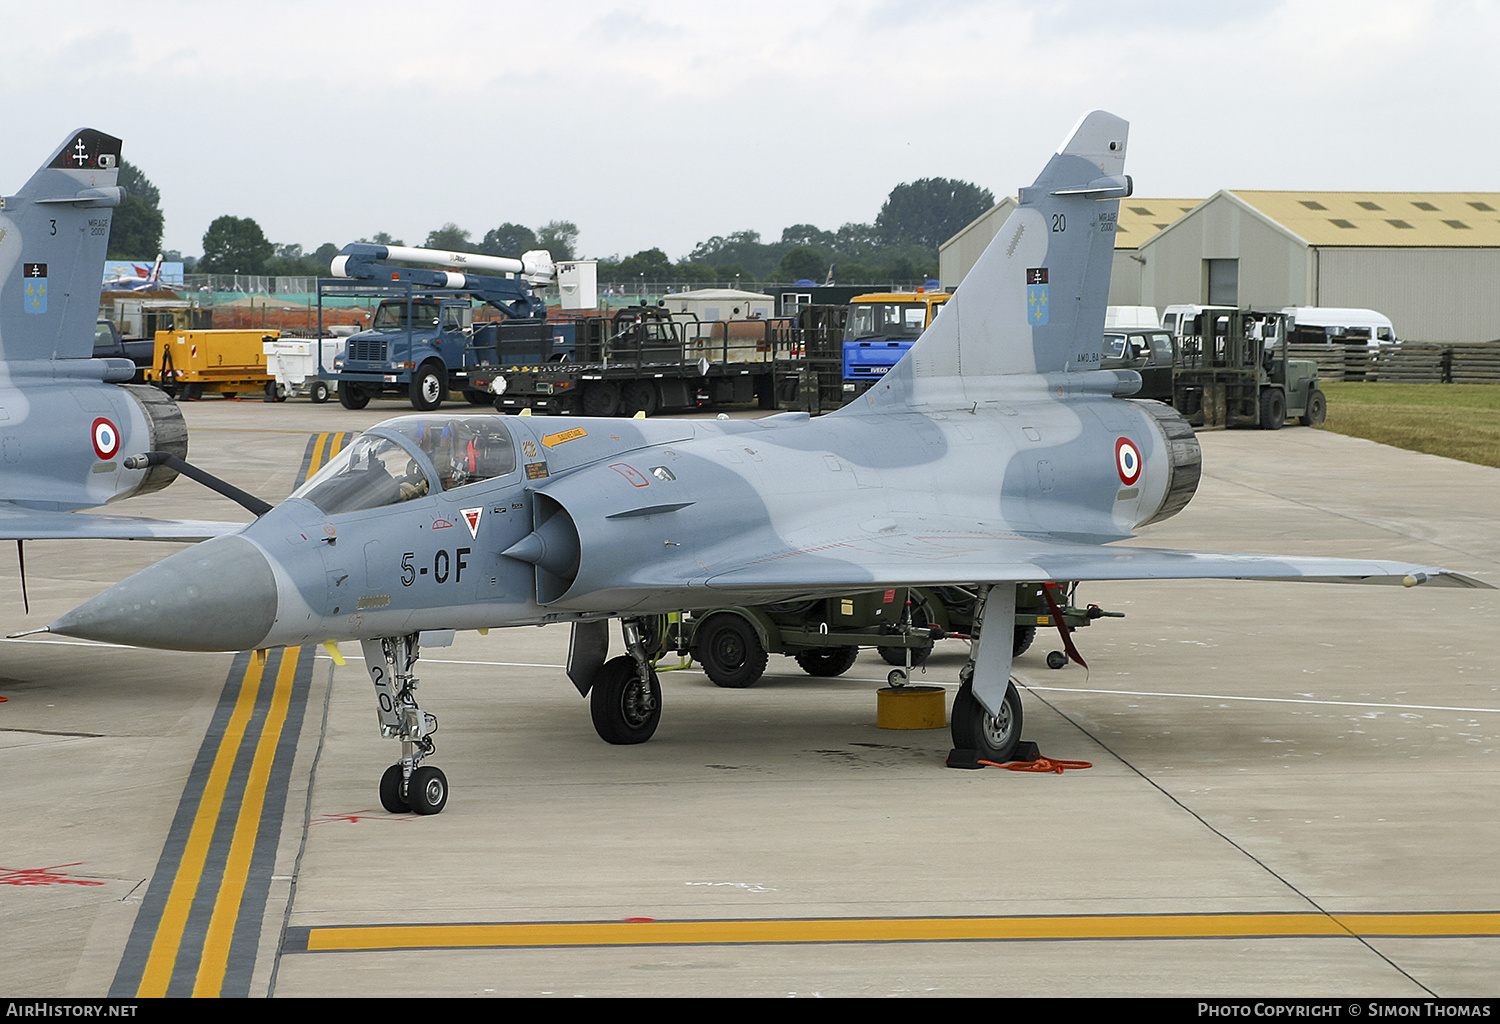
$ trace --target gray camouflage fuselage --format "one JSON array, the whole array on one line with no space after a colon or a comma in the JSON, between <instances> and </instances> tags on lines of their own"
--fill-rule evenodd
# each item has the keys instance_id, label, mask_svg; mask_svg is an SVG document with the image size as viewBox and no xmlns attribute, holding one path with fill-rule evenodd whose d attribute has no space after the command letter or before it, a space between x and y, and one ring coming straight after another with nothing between
<instances>
[{"instance_id":1,"label":"gray camouflage fuselage","mask_svg":"<svg viewBox=\"0 0 1500 1024\"><path fill-rule=\"evenodd\" d=\"M389 421L363 435L349 455L236 536L213 540L149 567L49 626L55 632L152 647L225 650L652 613L726 603L753 604L884 586L1000 584L1023 581L1224 577L1485 585L1442 569L1384 562L1203 553L1108 545L1183 508L1197 487L1200 450L1190 428L1168 406L1129 399L1141 382L1133 371L1098 370L1118 199L1131 191L1123 172L1126 122L1097 111L1087 116L1048 164L958 291L903 360L853 405L815 421L794 413L755 421L554 419L428 414ZM1002 642L977 641L974 693L991 715L999 715L1009 673L1011 639L1007 629ZM1015 588L994 587L990 614L1005 616ZM488 478L465 483L484 464Z\"/></svg>"}]
</instances>

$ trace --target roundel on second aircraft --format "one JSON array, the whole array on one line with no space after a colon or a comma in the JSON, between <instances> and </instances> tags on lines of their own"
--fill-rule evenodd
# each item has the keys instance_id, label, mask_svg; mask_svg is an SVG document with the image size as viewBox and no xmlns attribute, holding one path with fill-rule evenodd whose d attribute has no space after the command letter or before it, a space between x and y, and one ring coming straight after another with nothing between
<instances>
[{"instance_id":1,"label":"roundel on second aircraft","mask_svg":"<svg viewBox=\"0 0 1500 1024\"><path fill-rule=\"evenodd\" d=\"M1139 479L1141 471L1141 456L1136 446L1127 438L1122 437L1117 440L1115 452L1117 468L1122 483L1128 486L1135 484Z\"/></svg>"},{"instance_id":2,"label":"roundel on second aircraft","mask_svg":"<svg viewBox=\"0 0 1500 1024\"><path fill-rule=\"evenodd\" d=\"M95 420L92 426L92 443L97 456L101 460L110 460L118 453L120 446L120 435L116 426L108 418L100 417Z\"/></svg>"}]
</instances>

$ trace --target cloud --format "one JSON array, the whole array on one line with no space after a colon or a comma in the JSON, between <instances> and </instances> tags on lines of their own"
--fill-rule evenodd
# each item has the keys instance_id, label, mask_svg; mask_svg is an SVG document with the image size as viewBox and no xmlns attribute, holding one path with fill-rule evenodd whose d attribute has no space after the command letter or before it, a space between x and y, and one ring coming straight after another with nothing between
<instances>
[{"instance_id":1,"label":"cloud","mask_svg":"<svg viewBox=\"0 0 1500 1024\"><path fill-rule=\"evenodd\" d=\"M254 8L141 0L105 29L33 6L7 15L7 35L24 41L0 68L10 119L0 157L0 190L14 190L69 129L88 124L124 138L126 156L161 187L169 246L194 253L210 220L227 211L256 218L272 239L312 248L385 230L410 241L451 220L477 235L502 222L576 221L584 251L629 253L656 246L678 256L706 237L749 228L775 238L786 224L871 221L894 184L932 175L970 180L1003 196L1028 182L1082 112L1102 106L1132 120L1131 172L1142 195L1205 196L1220 188L1371 188L1432 190L1488 187L1500 153L1471 111L1500 85L1487 49L1500 27L1495 4L1425 0L1250 0L1232 5L1153 0L1127 5L1096 0L1054 2L849 0L712 5L680 0L582 0L554 6L457 0L416 14L408 3L268 0Z\"/></svg>"}]
</instances>

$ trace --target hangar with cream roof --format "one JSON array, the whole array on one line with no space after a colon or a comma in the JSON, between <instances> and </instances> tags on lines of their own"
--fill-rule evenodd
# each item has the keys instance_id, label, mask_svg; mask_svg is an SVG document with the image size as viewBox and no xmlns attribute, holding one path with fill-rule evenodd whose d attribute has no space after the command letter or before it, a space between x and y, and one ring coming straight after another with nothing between
<instances>
[{"instance_id":1,"label":"hangar with cream roof","mask_svg":"<svg viewBox=\"0 0 1500 1024\"><path fill-rule=\"evenodd\" d=\"M1122 199L1110 304L1164 307L1177 303L1223 304L1268 309L1302 306L1370 308L1389 316L1402 339L1438 342L1488 341L1500 337L1500 193L1307 192L1224 190L1201 202L1128 198ZM1015 202L1009 198L975 221L939 250L943 283L951 288L968 268L960 259L974 244L966 235L995 234Z\"/></svg>"}]
</instances>

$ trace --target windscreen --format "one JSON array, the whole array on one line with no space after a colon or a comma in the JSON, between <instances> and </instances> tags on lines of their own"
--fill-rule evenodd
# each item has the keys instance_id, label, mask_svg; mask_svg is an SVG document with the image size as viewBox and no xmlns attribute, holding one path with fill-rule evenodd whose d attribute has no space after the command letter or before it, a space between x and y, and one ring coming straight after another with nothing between
<instances>
[{"instance_id":1,"label":"windscreen","mask_svg":"<svg viewBox=\"0 0 1500 1024\"><path fill-rule=\"evenodd\" d=\"M409 304L402 302L383 302L377 309L371 328L378 330L406 329L416 327L429 327L436 323L439 308L435 302L413 302ZM410 318L408 321L408 307L410 311Z\"/></svg>"},{"instance_id":2,"label":"windscreen","mask_svg":"<svg viewBox=\"0 0 1500 1024\"><path fill-rule=\"evenodd\" d=\"M506 475L516 470L517 462L513 437L500 416L408 416L385 422L380 429L400 433L405 443L373 433L364 433L291 496L308 500L328 515L391 505L425 496L435 490L447 490ZM412 450L422 452L420 460Z\"/></svg>"},{"instance_id":3,"label":"windscreen","mask_svg":"<svg viewBox=\"0 0 1500 1024\"><path fill-rule=\"evenodd\" d=\"M309 500L327 515L391 505L426 495L431 487L427 474L409 452L395 441L367 433L357 438L291 496Z\"/></svg>"},{"instance_id":4,"label":"windscreen","mask_svg":"<svg viewBox=\"0 0 1500 1024\"><path fill-rule=\"evenodd\" d=\"M927 307L925 303L899 302L856 303L850 310L844 334L844 341L871 340L889 340L916 339L926 327Z\"/></svg>"}]
</instances>

